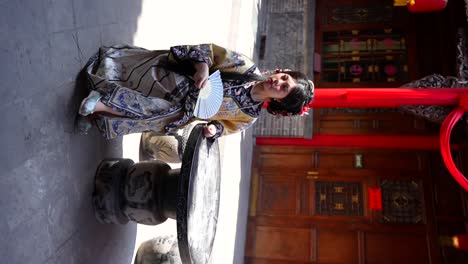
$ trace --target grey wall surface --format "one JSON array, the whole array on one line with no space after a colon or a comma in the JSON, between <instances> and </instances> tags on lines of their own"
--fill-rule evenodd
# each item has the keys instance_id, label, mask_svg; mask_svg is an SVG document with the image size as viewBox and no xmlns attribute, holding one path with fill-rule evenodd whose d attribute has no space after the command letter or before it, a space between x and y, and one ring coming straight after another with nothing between
<instances>
[{"instance_id":1,"label":"grey wall surface","mask_svg":"<svg viewBox=\"0 0 468 264\"><path fill-rule=\"evenodd\" d=\"M256 49L254 57L262 70L273 70L279 68L296 70L304 72L308 74L309 78L313 78L313 61L315 25L315 1L299 0L263 0L259 14L259 24ZM274 136L311 137L311 124L310 120L311 116L291 117L278 118L269 114L265 111L256 123L254 134L256 136Z\"/></svg>"}]
</instances>

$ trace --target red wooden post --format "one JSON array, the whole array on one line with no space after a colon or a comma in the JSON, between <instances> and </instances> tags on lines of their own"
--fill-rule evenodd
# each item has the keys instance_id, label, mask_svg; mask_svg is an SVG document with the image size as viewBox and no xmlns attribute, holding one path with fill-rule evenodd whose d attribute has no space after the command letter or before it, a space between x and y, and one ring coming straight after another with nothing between
<instances>
[{"instance_id":1,"label":"red wooden post","mask_svg":"<svg viewBox=\"0 0 468 264\"><path fill-rule=\"evenodd\" d=\"M468 88L427 88L423 89L407 88L334 88L330 89L318 88L314 91L315 95L310 107L319 108L349 107L350 108L394 108L404 105L458 105L461 93L468 92Z\"/></svg>"},{"instance_id":2,"label":"red wooden post","mask_svg":"<svg viewBox=\"0 0 468 264\"><path fill-rule=\"evenodd\" d=\"M292 146L327 147L350 147L373 148L401 149L436 150L440 148L439 143L440 139L439 136L406 136L400 135L396 136L380 135L329 135L317 134L311 139L284 137L256 137L256 145L273 145Z\"/></svg>"}]
</instances>

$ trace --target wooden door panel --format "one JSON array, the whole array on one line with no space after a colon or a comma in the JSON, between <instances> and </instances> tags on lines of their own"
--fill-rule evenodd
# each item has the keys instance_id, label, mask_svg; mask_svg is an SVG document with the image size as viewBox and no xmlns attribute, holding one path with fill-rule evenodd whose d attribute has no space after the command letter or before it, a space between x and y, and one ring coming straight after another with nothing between
<instances>
[{"instance_id":1,"label":"wooden door panel","mask_svg":"<svg viewBox=\"0 0 468 264\"><path fill-rule=\"evenodd\" d=\"M313 252L315 237L314 230L302 228L283 228L271 227L257 226L255 232L254 255L251 257L291 261L302 261L304 262L313 261L315 257Z\"/></svg>"},{"instance_id":2,"label":"wooden door panel","mask_svg":"<svg viewBox=\"0 0 468 264\"><path fill-rule=\"evenodd\" d=\"M317 255L318 263L324 263L322 264L333 263L349 263L347 264L359 263L359 254L358 237L358 233L354 231L331 230L323 229L317 229Z\"/></svg>"},{"instance_id":3,"label":"wooden door panel","mask_svg":"<svg viewBox=\"0 0 468 264\"><path fill-rule=\"evenodd\" d=\"M391 134L396 132L405 127L413 128L413 123L411 119L407 121L395 118L384 119L376 117L373 115L361 115L357 116L352 114L341 114L337 115L329 114L319 116L317 124L319 131L316 131L320 134ZM395 127L395 122L398 122L401 126Z\"/></svg>"},{"instance_id":4,"label":"wooden door panel","mask_svg":"<svg viewBox=\"0 0 468 264\"><path fill-rule=\"evenodd\" d=\"M295 177L262 177L260 194L257 214L262 215L294 215L300 213L301 204L300 193L300 187Z\"/></svg>"},{"instance_id":5,"label":"wooden door panel","mask_svg":"<svg viewBox=\"0 0 468 264\"><path fill-rule=\"evenodd\" d=\"M351 152L333 153L321 152L318 158L319 165L321 169L331 168L350 169L360 169L357 159L360 159L360 163L363 169L368 169L373 170L377 169L382 170L404 170L413 171L411 170L419 171L421 170L422 160L421 156L417 153L413 152L397 151L373 152L355 150L357 151Z\"/></svg>"},{"instance_id":6,"label":"wooden door panel","mask_svg":"<svg viewBox=\"0 0 468 264\"><path fill-rule=\"evenodd\" d=\"M426 129L424 122L420 122L412 116L396 113L370 114L362 113L358 114L348 113L336 113L325 111L325 109L321 109L323 113L316 114L314 120L315 133L320 134L377 134L381 135L402 134L420 134Z\"/></svg>"},{"instance_id":7,"label":"wooden door panel","mask_svg":"<svg viewBox=\"0 0 468 264\"><path fill-rule=\"evenodd\" d=\"M320 167L320 169L333 169L337 168L342 169L354 169L355 167L355 157L353 153L345 153L347 152L339 153L333 153L321 152L317 154L318 158L318 164Z\"/></svg>"},{"instance_id":8,"label":"wooden door panel","mask_svg":"<svg viewBox=\"0 0 468 264\"><path fill-rule=\"evenodd\" d=\"M256 215L276 216L313 215L340 215L350 217L361 217L367 215L365 207L367 200L364 194L369 185L369 176L364 176L360 177L343 175L340 171L332 176L328 175L322 171L318 170L314 174L300 173L294 175L278 173L269 173L261 174L258 194Z\"/></svg>"},{"instance_id":9,"label":"wooden door panel","mask_svg":"<svg viewBox=\"0 0 468 264\"><path fill-rule=\"evenodd\" d=\"M309 264L313 262L307 261L294 261L280 260L268 258L261 258L247 257L244 259L244 263L247 264Z\"/></svg>"},{"instance_id":10,"label":"wooden door panel","mask_svg":"<svg viewBox=\"0 0 468 264\"><path fill-rule=\"evenodd\" d=\"M289 153L285 154L279 153L273 153L271 154L262 154L259 160L260 163L263 168L270 168L287 167L291 169L307 169L312 168L315 166L313 157L309 154L299 154Z\"/></svg>"},{"instance_id":11,"label":"wooden door panel","mask_svg":"<svg viewBox=\"0 0 468 264\"><path fill-rule=\"evenodd\" d=\"M350 221L352 218L365 216L365 200L363 192L366 185L358 181L354 181L354 179L340 180L331 180L323 177L319 180L311 182L313 187L313 196L314 200L313 205L313 211L314 215L333 216L343 216L345 220L347 216Z\"/></svg>"},{"instance_id":12,"label":"wooden door panel","mask_svg":"<svg viewBox=\"0 0 468 264\"><path fill-rule=\"evenodd\" d=\"M365 234L365 241L366 263L373 264L392 264L396 263L403 264L407 263L410 264L423 264L430 263L428 251L428 243L426 239L426 234L414 234L408 233L404 234L400 233L372 233L370 232Z\"/></svg>"}]
</instances>

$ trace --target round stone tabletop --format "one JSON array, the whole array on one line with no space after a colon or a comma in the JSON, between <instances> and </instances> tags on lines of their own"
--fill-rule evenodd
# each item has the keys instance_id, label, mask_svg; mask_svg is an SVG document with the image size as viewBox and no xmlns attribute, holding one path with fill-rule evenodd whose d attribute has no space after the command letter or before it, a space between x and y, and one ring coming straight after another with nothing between
<instances>
[{"instance_id":1,"label":"round stone tabletop","mask_svg":"<svg viewBox=\"0 0 468 264\"><path fill-rule=\"evenodd\" d=\"M203 135L203 124L199 124L193 129L190 135L184 152L180 174L177 202L177 229L178 243L181 259L183 263L203 264L208 263L212 251L215 235L218 216L220 192L220 178L221 174L219 145L217 140L207 140Z\"/></svg>"}]
</instances>

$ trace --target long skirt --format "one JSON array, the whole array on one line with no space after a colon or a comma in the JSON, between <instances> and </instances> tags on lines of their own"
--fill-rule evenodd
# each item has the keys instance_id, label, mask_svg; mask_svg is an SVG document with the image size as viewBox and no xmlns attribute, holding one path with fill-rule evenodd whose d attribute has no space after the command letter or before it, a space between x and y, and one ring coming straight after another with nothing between
<instances>
[{"instance_id":1,"label":"long skirt","mask_svg":"<svg viewBox=\"0 0 468 264\"><path fill-rule=\"evenodd\" d=\"M168 70L164 67L162 62L167 59L168 51L152 51L134 47L124 46L126 47L102 47L89 61L86 68L90 89L95 90L102 94L101 102L125 116L113 116L99 113L95 114L97 127L107 139L132 133L147 131L152 131L163 134L167 132L167 124L180 120L184 113L183 106L184 100L191 86L191 80L184 76Z\"/></svg>"}]
</instances>

